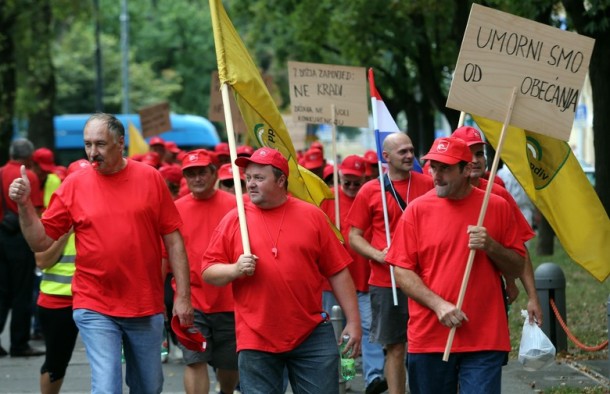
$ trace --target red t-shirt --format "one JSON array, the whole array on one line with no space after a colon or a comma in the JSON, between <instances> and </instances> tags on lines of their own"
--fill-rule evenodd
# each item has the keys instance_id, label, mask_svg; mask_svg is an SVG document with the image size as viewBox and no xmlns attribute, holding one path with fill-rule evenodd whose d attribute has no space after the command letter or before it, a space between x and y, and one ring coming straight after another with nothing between
<instances>
[{"instance_id":1,"label":"red t-shirt","mask_svg":"<svg viewBox=\"0 0 610 394\"><path fill-rule=\"evenodd\" d=\"M211 198L203 200L195 199L190 193L174 202L183 220L183 225L180 229L184 240L190 267L190 277L191 299L193 307L205 313L232 312L234 307L231 284L221 287L209 285L202 280L201 273L201 263L203 254L207 248L214 230L224 216L236 206L235 196L218 189Z\"/></svg>"},{"instance_id":2,"label":"red t-shirt","mask_svg":"<svg viewBox=\"0 0 610 394\"><path fill-rule=\"evenodd\" d=\"M350 248L349 241L349 231L350 227L348 223L348 213L355 199L346 195L342 188L339 188L339 196L340 230L344 239L344 246L354 261L348 267L357 291L364 292L369 292L369 287L368 282L370 274L370 266L367 259ZM324 200L320 207L327 215L331 222L335 223L335 200ZM327 280L324 284L324 291L330 291L332 290ZM370 229L365 230L365 238L370 238Z\"/></svg>"},{"instance_id":3,"label":"red t-shirt","mask_svg":"<svg viewBox=\"0 0 610 394\"><path fill-rule=\"evenodd\" d=\"M328 224L325 215L318 207L289 196L286 203L273 209L263 210L249 201L245 207L251 252L258 257L255 274L232 281L235 307L237 350L256 350L276 353L289 351L300 345L323 320L321 300L322 296L322 285L321 276L329 277L339 272L351 263L349 255L339 241ZM203 258L202 271L217 263L234 264L243 252L243 248L239 226L237 210L233 210L224 218L216 229ZM275 244L277 249L277 259L272 252Z\"/></svg>"},{"instance_id":4,"label":"red t-shirt","mask_svg":"<svg viewBox=\"0 0 610 394\"><path fill-rule=\"evenodd\" d=\"M501 197L507 201L511 207L517 223L517 230L520 234L520 237L524 243L531 239L535 236L535 233L523 215L518 205L510 193L505 188L494 182L491 192ZM485 179L480 178L479 181L478 188L485 191L489 182ZM499 180L499 177L495 178Z\"/></svg>"},{"instance_id":5,"label":"red t-shirt","mask_svg":"<svg viewBox=\"0 0 610 394\"><path fill-rule=\"evenodd\" d=\"M380 182L375 179L368 182L361 188L356 197L348 215L348 220L350 225L359 229L364 230L371 228L372 232L370 242L371 246L379 250L384 250L387 246ZM432 178L411 170L409 179L398 181L393 181L394 188L407 204L410 204L413 200L431 190L434 186ZM391 288L391 279L389 266L370 260L371 272L368 285ZM391 237L401 215L402 211L391 192L387 189L385 195L387 205L390 233Z\"/></svg>"},{"instance_id":6,"label":"red t-shirt","mask_svg":"<svg viewBox=\"0 0 610 394\"><path fill-rule=\"evenodd\" d=\"M21 177L20 169L22 164L18 161L10 160L6 164L2 169L2 195L0 198L4 199L7 208L16 213L18 212L17 204L8 197L8 190L14 179ZM31 190L30 199L35 207L43 207L43 193L40 186L38 178L32 171L26 169L26 174L30 182ZM2 204L0 204L0 219L4 213Z\"/></svg>"},{"instance_id":7,"label":"red t-shirt","mask_svg":"<svg viewBox=\"0 0 610 394\"><path fill-rule=\"evenodd\" d=\"M427 287L444 299L456 304L469 255L467 225L476 225L485 192L474 187L465 199L457 200L436 197L436 191L431 191L408 207L396 229L394 240L386 257L388 263L416 272ZM507 319L502 292L501 274L483 251L477 251L474 260L462 309L470 320L457 329L451 352L466 352L486 350L510 351L510 342ZM444 352L449 329L441 324L433 311L409 298L408 344L410 353L421 353ZM523 256L525 252L523 243L516 229L516 223L509 204L501 197L491 194L484 223L489 235L505 247L512 249Z\"/></svg>"},{"instance_id":8,"label":"red t-shirt","mask_svg":"<svg viewBox=\"0 0 610 394\"><path fill-rule=\"evenodd\" d=\"M56 240L73 226L76 238L76 271L73 278L72 287L75 309L84 308L117 317L141 317L163 312L163 278L161 267L161 246L160 237L178 229L182 222L164 180L157 170L145 164L129 160L125 168L115 174L101 175L90 166L67 177L53 196L42 220L47 234Z\"/></svg>"}]
</instances>

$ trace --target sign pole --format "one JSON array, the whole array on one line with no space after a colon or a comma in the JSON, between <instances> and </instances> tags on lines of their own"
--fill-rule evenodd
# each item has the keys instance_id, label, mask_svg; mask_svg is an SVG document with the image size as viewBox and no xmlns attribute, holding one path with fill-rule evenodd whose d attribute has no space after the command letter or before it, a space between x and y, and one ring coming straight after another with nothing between
<instances>
[{"instance_id":1,"label":"sign pole","mask_svg":"<svg viewBox=\"0 0 610 394\"><path fill-rule=\"evenodd\" d=\"M506 135L506 129L508 128L514 105L517 92L516 86L512 91L506 116L503 125L496 152L492 166L477 224L478 227L482 226L485 217L490 195L499 163L500 156ZM476 251L475 249L471 249L469 255L467 264L463 278L457 302L456 307L461 310L463 304L468 283ZM456 330L455 325L450 331L443 356L443 361L448 361Z\"/></svg>"}]
</instances>

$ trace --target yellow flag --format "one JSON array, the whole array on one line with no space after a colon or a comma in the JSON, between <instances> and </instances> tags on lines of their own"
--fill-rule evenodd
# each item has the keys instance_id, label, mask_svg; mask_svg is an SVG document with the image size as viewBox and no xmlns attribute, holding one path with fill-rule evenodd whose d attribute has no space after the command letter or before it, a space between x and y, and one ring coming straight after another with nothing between
<instances>
[{"instance_id":1,"label":"yellow flag","mask_svg":"<svg viewBox=\"0 0 610 394\"><path fill-rule=\"evenodd\" d=\"M545 217L569 256L602 283L610 274L610 220L594 189L587 178L569 146L566 142L550 137L516 128L510 126L506 131L506 135L501 157L522 186L532 201ZM502 124L482 117L472 116L492 146L497 147Z\"/></svg>"},{"instance_id":2,"label":"yellow flag","mask_svg":"<svg viewBox=\"0 0 610 394\"><path fill-rule=\"evenodd\" d=\"M288 188L291 194L300 199L319 206L324 199L333 199L333 194L325 183L318 177L298 164L296 153L285 124L256 66L227 15L220 0L209 0L210 5L220 82L231 86L235 94L235 98L247 128L247 139L257 147L267 146L276 149L281 152L288 161L290 169Z\"/></svg>"},{"instance_id":3,"label":"yellow flag","mask_svg":"<svg viewBox=\"0 0 610 394\"><path fill-rule=\"evenodd\" d=\"M149 146L143 138L138 129L129 121L128 129L129 137L128 158L138 154L146 154L149 150Z\"/></svg>"}]
</instances>

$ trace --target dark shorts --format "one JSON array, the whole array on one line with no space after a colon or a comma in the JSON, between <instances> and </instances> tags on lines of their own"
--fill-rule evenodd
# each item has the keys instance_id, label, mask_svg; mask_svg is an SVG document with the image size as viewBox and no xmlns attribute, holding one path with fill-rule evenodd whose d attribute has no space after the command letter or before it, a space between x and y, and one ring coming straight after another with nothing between
<instances>
[{"instance_id":1,"label":"dark shorts","mask_svg":"<svg viewBox=\"0 0 610 394\"><path fill-rule=\"evenodd\" d=\"M406 333L408 317L407 299L400 289L397 289L398 306L394 306L392 289L383 287L370 286L370 293L372 316L369 341L385 345L402 343L406 343L407 337Z\"/></svg>"},{"instance_id":2,"label":"dark shorts","mask_svg":"<svg viewBox=\"0 0 610 394\"><path fill-rule=\"evenodd\" d=\"M41 368L41 374L49 372L50 381L54 382L64 377L75 346L78 334L78 330L72 316L72 307L53 309L38 306L38 312L42 330L44 336L46 348L45 360Z\"/></svg>"},{"instance_id":3,"label":"dark shorts","mask_svg":"<svg viewBox=\"0 0 610 394\"><path fill-rule=\"evenodd\" d=\"M194 314L194 324L206 338L207 346L205 352L197 352L189 350L179 344L183 352L183 359L187 365L205 362L218 369L231 370L238 370L238 359L236 349L235 324L234 312L226 312L207 314L195 309Z\"/></svg>"}]
</instances>

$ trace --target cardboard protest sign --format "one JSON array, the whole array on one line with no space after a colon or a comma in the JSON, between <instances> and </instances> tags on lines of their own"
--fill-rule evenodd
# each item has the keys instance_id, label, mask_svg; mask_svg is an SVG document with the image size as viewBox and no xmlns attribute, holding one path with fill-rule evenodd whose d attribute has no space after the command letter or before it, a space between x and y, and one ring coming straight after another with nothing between
<instances>
[{"instance_id":1,"label":"cardboard protest sign","mask_svg":"<svg viewBox=\"0 0 610 394\"><path fill-rule=\"evenodd\" d=\"M513 88L517 87L517 96L510 124L522 128L567 141L569 137L580 94L588 68L594 43L593 39L479 5L473 4L461 47L447 103L447 107L502 122L506 114L508 101Z\"/></svg>"},{"instance_id":2,"label":"cardboard protest sign","mask_svg":"<svg viewBox=\"0 0 610 394\"><path fill-rule=\"evenodd\" d=\"M208 112L208 119L212 121L225 123L224 108L222 100L222 96L220 92L220 83L218 73L218 71L213 71L211 75L210 94L210 102ZM234 129L236 134L241 135L247 132L247 127L243 120L233 94L231 94L230 99L231 111ZM271 93L273 89L273 78L269 75L263 75L262 78L269 92Z\"/></svg>"},{"instance_id":3,"label":"cardboard protest sign","mask_svg":"<svg viewBox=\"0 0 610 394\"><path fill-rule=\"evenodd\" d=\"M294 121L315 124L332 124L332 118L331 106L335 104L335 116L336 124L340 126L368 127L368 105L367 100L365 68L322 64L295 62L288 62L289 84L291 103L291 109Z\"/></svg>"},{"instance_id":4,"label":"cardboard protest sign","mask_svg":"<svg viewBox=\"0 0 610 394\"><path fill-rule=\"evenodd\" d=\"M282 115L282 118L285 124L291 139L293 146L296 151L303 150L307 148L306 144L307 130L307 124L302 122L295 122L292 116L288 115Z\"/></svg>"},{"instance_id":5,"label":"cardboard protest sign","mask_svg":"<svg viewBox=\"0 0 610 394\"><path fill-rule=\"evenodd\" d=\"M170 107L168 102L161 103L141 108L138 112L140 117L140 121L142 129L142 134L144 138L146 138L163 133L172 129L170 118Z\"/></svg>"}]
</instances>

